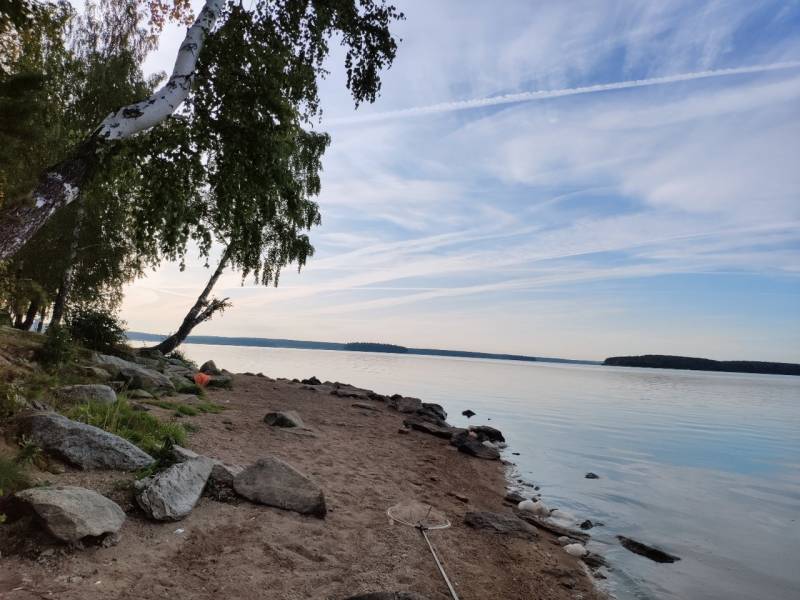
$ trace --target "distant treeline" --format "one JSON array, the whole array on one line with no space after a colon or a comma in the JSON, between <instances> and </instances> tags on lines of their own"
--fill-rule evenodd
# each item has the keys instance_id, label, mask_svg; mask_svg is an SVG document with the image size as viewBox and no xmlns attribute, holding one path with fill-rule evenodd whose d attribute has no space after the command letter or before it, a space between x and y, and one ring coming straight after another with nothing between
<instances>
[{"instance_id":1,"label":"distant treeline","mask_svg":"<svg viewBox=\"0 0 800 600\"><path fill-rule=\"evenodd\" d=\"M343 345L343 350L350 351L373 352L396 353L408 353L409 349L402 346L390 344L376 343L357 342L353 343L348 343Z\"/></svg>"},{"instance_id":2,"label":"distant treeline","mask_svg":"<svg viewBox=\"0 0 800 600\"><path fill-rule=\"evenodd\" d=\"M702 358L662 355L644 355L640 356L623 356L607 358L603 364L613 366L680 369L687 370L701 370L708 371L790 375L800 375L800 364L751 361L719 361Z\"/></svg>"},{"instance_id":3,"label":"distant treeline","mask_svg":"<svg viewBox=\"0 0 800 600\"><path fill-rule=\"evenodd\" d=\"M398 345L360 342L356 343L342 343L263 338L190 335L185 343L201 344L247 346L344 351L378 352L465 358L475 358L532 362L534 361L564 363L585 364L600 364L597 362L555 358L547 358L518 355L435 349L409 348ZM149 333L131 331L126 333L129 339L153 342L159 342L167 336Z\"/></svg>"}]
</instances>

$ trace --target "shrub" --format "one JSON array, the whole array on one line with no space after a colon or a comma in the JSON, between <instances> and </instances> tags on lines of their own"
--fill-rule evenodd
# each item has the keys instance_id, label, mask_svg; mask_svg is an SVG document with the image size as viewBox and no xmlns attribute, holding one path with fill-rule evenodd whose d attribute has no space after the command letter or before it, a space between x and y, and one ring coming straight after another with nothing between
<instances>
[{"instance_id":1,"label":"shrub","mask_svg":"<svg viewBox=\"0 0 800 600\"><path fill-rule=\"evenodd\" d=\"M67 412L67 416L75 420L95 426L120 436L130 441L152 456L158 456L167 444L184 445L187 437L186 429L180 424L173 422L163 422L146 412L134 410L125 400L121 399L110 405L92 403L77 405Z\"/></svg>"},{"instance_id":2,"label":"shrub","mask_svg":"<svg viewBox=\"0 0 800 600\"><path fill-rule=\"evenodd\" d=\"M48 328L45 337L45 341L36 353L37 360L47 367L53 368L58 367L72 360L75 350L70 332L62 326L55 325Z\"/></svg>"},{"instance_id":3,"label":"shrub","mask_svg":"<svg viewBox=\"0 0 800 600\"><path fill-rule=\"evenodd\" d=\"M9 383L4 382L0 382L0 419L4 419L12 416L26 406L21 388L18 384L13 382Z\"/></svg>"},{"instance_id":4,"label":"shrub","mask_svg":"<svg viewBox=\"0 0 800 600\"><path fill-rule=\"evenodd\" d=\"M112 313L94 309L81 309L71 315L68 321L69 330L73 339L89 349L107 353L113 351L126 341L125 330L125 324Z\"/></svg>"},{"instance_id":5,"label":"shrub","mask_svg":"<svg viewBox=\"0 0 800 600\"><path fill-rule=\"evenodd\" d=\"M188 366L191 367L197 368L197 364L192 360L185 355L182 351L177 349L170 352L167 356L167 358L173 358L179 360Z\"/></svg>"}]
</instances>

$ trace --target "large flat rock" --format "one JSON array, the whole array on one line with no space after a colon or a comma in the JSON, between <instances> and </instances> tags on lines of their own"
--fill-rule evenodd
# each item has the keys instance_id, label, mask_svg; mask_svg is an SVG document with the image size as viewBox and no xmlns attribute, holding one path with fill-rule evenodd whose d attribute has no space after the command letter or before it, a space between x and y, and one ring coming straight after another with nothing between
<instances>
[{"instance_id":1,"label":"large flat rock","mask_svg":"<svg viewBox=\"0 0 800 600\"><path fill-rule=\"evenodd\" d=\"M168 376L153 369L134 362L128 361L111 355L95 354L92 358L96 364L114 374L126 380L130 388L143 389L150 392L167 392L174 391L174 385Z\"/></svg>"},{"instance_id":2,"label":"large flat rock","mask_svg":"<svg viewBox=\"0 0 800 600\"><path fill-rule=\"evenodd\" d=\"M130 471L137 470L153 463L154 459L136 446L121 437L93 426L71 420L59 414L50 412L39 412L21 416L17 420L17 425L20 432L28 437L45 451L56 455L73 465L85 470L96 469L112 469Z\"/></svg>"},{"instance_id":3,"label":"large flat rock","mask_svg":"<svg viewBox=\"0 0 800 600\"><path fill-rule=\"evenodd\" d=\"M251 501L304 514L309 514L322 518L327 512L323 491L319 486L286 462L273 457L267 457L246 468L235 477L233 483L234 491Z\"/></svg>"},{"instance_id":4,"label":"large flat rock","mask_svg":"<svg viewBox=\"0 0 800 600\"><path fill-rule=\"evenodd\" d=\"M31 507L42 520L47 530L55 537L65 542L74 543L88 536L94 537L117 532L125 521L125 514L116 503L92 490L74 486L52 486L32 488L17 493L16 497Z\"/></svg>"},{"instance_id":5,"label":"large flat rock","mask_svg":"<svg viewBox=\"0 0 800 600\"><path fill-rule=\"evenodd\" d=\"M102 404L112 404L117 401L116 393L112 388L107 385L101 384L80 384L78 385L62 386L54 390L55 395L58 399L76 403L83 403L90 402Z\"/></svg>"},{"instance_id":6,"label":"large flat rock","mask_svg":"<svg viewBox=\"0 0 800 600\"><path fill-rule=\"evenodd\" d=\"M152 518L161 521L175 521L186 517L192 510L200 498L214 466L214 462L204 457L196 457L175 464L158 474L135 482L137 504Z\"/></svg>"}]
</instances>

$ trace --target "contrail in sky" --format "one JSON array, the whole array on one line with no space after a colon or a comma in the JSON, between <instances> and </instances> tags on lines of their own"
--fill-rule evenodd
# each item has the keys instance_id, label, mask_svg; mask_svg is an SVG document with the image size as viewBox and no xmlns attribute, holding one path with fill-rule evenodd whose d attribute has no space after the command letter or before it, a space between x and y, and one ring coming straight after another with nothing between
<instances>
[{"instance_id":1,"label":"contrail in sky","mask_svg":"<svg viewBox=\"0 0 800 600\"><path fill-rule=\"evenodd\" d=\"M328 123L332 125L370 122L479 108L515 103L529 102L560 97L659 85L703 79L790 69L800 67L800 61L792 61L760 65L703 71L636 80L625 81L562 89L526 92L414 107L398 110L331 119Z\"/></svg>"}]
</instances>

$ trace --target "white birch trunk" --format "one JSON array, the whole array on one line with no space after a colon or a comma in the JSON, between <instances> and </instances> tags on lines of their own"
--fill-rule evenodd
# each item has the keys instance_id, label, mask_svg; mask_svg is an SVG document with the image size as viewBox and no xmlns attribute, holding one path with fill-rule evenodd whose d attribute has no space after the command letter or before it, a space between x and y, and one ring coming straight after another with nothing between
<instances>
[{"instance_id":1,"label":"white birch trunk","mask_svg":"<svg viewBox=\"0 0 800 600\"><path fill-rule=\"evenodd\" d=\"M189 94L194 77L198 57L206 37L214 25L223 7L224 0L206 0L205 5L194 23L188 30L177 56L171 77L163 86L147 99L122 108L106 117L91 137L77 146L70 157L50 168L42 175L31 195L32 200L1 208L0 213L0 260L10 258L26 243L55 212L74 201L78 196L84 183L91 178L98 162L98 153L105 143L125 139L155 126L173 114Z\"/></svg>"}]
</instances>

